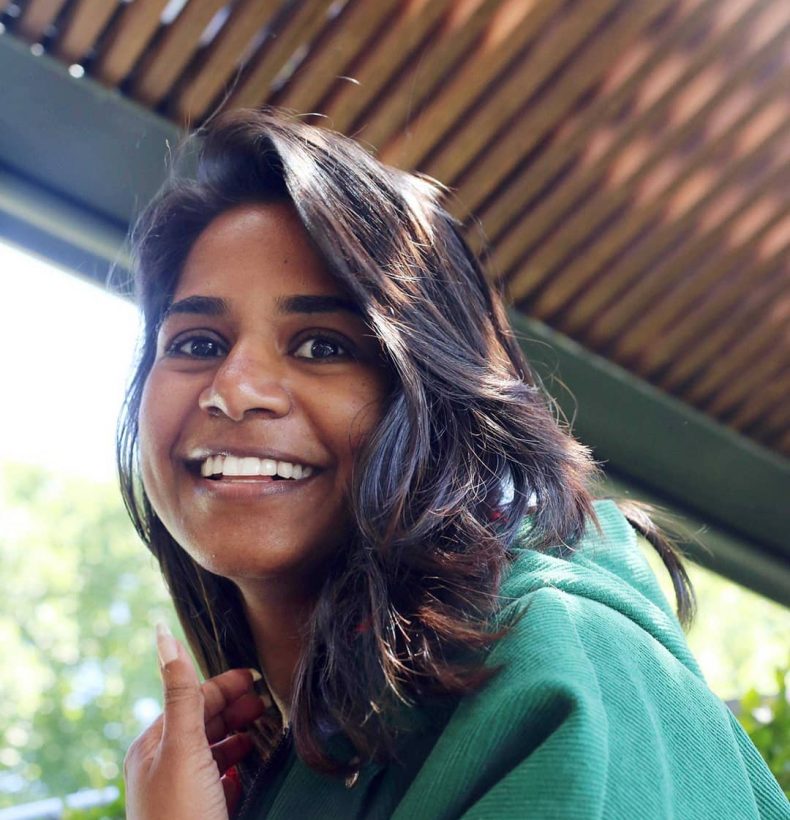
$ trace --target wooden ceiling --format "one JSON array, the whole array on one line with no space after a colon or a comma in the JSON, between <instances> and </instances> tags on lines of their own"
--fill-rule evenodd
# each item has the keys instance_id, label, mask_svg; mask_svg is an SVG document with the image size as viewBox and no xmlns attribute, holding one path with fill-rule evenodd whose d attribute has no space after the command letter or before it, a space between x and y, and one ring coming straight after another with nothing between
<instances>
[{"instance_id":1,"label":"wooden ceiling","mask_svg":"<svg viewBox=\"0 0 790 820\"><path fill-rule=\"evenodd\" d=\"M490 276L503 279L514 306L775 452L790 456L790 3L783 0L259 0L19 0L0 0L1 20L7 31L70 65L74 77L82 72L182 125L196 126L220 106L278 105L304 113L317 112L314 121L358 137L387 162L433 175L456 190L452 205L477 251L488 243Z\"/></svg>"}]
</instances>

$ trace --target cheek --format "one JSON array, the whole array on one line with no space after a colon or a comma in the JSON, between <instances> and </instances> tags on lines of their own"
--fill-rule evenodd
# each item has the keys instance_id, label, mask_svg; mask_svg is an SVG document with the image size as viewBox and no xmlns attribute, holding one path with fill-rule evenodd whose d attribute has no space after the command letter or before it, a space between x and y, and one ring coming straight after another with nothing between
<instances>
[{"instance_id":1,"label":"cheek","mask_svg":"<svg viewBox=\"0 0 790 820\"><path fill-rule=\"evenodd\" d=\"M348 431L348 443L352 452L358 450L367 440L384 415L385 407L385 387L379 379L372 377L359 383L359 389L348 404L346 414L346 427Z\"/></svg>"},{"instance_id":2,"label":"cheek","mask_svg":"<svg viewBox=\"0 0 790 820\"><path fill-rule=\"evenodd\" d=\"M146 385L141 402L139 420L139 454L141 475L144 487L149 497L153 502L154 490L154 484L153 477L155 473L154 465L156 461L156 441L155 432L159 427L153 413L153 405Z\"/></svg>"},{"instance_id":3,"label":"cheek","mask_svg":"<svg viewBox=\"0 0 790 820\"><path fill-rule=\"evenodd\" d=\"M153 501L156 491L157 479L161 478L169 463L169 452L177 426L175 407L172 406L173 392L160 389L159 381L153 371L145 385L141 400L139 419L139 445L141 474L146 491Z\"/></svg>"}]
</instances>

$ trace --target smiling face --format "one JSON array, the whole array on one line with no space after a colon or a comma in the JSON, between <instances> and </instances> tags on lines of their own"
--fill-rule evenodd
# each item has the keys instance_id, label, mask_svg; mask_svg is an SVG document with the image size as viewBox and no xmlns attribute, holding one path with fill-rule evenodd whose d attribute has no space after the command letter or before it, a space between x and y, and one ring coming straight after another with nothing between
<instances>
[{"instance_id":1,"label":"smiling face","mask_svg":"<svg viewBox=\"0 0 790 820\"><path fill-rule=\"evenodd\" d=\"M140 413L140 453L144 486L155 511L178 543L205 569L233 580L306 579L347 538L351 524L347 500L355 454L382 416L390 378L379 357L380 346L311 243L292 206L280 203L237 207L219 216L203 231L189 253L158 336L156 360L145 383Z\"/></svg>"}]
</instances>

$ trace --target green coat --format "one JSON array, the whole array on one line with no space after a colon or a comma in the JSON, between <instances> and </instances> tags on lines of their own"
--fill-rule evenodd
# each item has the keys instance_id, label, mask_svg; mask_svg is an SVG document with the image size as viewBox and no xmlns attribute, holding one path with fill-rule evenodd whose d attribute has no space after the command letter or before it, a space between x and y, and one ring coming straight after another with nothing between
<instances>
[{"instance_id":1,"label":"green coat","mask_svg":"<svg viewBox=\"0 0 790 820\"><path fill-rule=\"evenodd\" d=\"M503 617L525 613L510 633L493 648L486 663L505 667L481 692L463 699L448 718L426 717L423 730L416 733L398 765L364 767L356 784L350 789L341 781L314 773L298 760L289 746L283 749L252 789L238 816L244 820L263 818L395 818L405 820L536 818L592 818L632 820L790 818L790 806L769 770L727 707L708 689L678 623L638 545L637 536L613 501L598 501L595 506L605 537L590 529L571 559L523 549L502 588Z\"/></svg>"}]
</instances>

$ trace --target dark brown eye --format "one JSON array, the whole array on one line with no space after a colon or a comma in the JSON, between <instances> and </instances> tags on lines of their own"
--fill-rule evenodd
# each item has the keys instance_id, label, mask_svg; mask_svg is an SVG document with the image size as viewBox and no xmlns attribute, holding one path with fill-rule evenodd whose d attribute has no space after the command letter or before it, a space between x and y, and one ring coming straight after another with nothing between
<instances>
[{"instance_id":1,"label":"dark brown eye","mask_svg":"<svg viewBox=\"0 0 790 820\"><path fill-rule=\"evenodd\" d=\"M220 357L225 355L225 350L224 345L217 340L206 336L192 336L187 338L180 338L173 343L168 350L169 355L183 356L201 359Z\"/></svg>"},{"instance_id":2,"label":"dark brown eye","mask_svg":"<svg viewBox=\"0 0 790 820\"><path fill-rule=\"evenodd\" d=\"M344 346L337 340L324 336L314 336L308 338L301 342L294 353L297 357L316 360L326 360L350 355Z\"/></svg>"}]
</instances>

